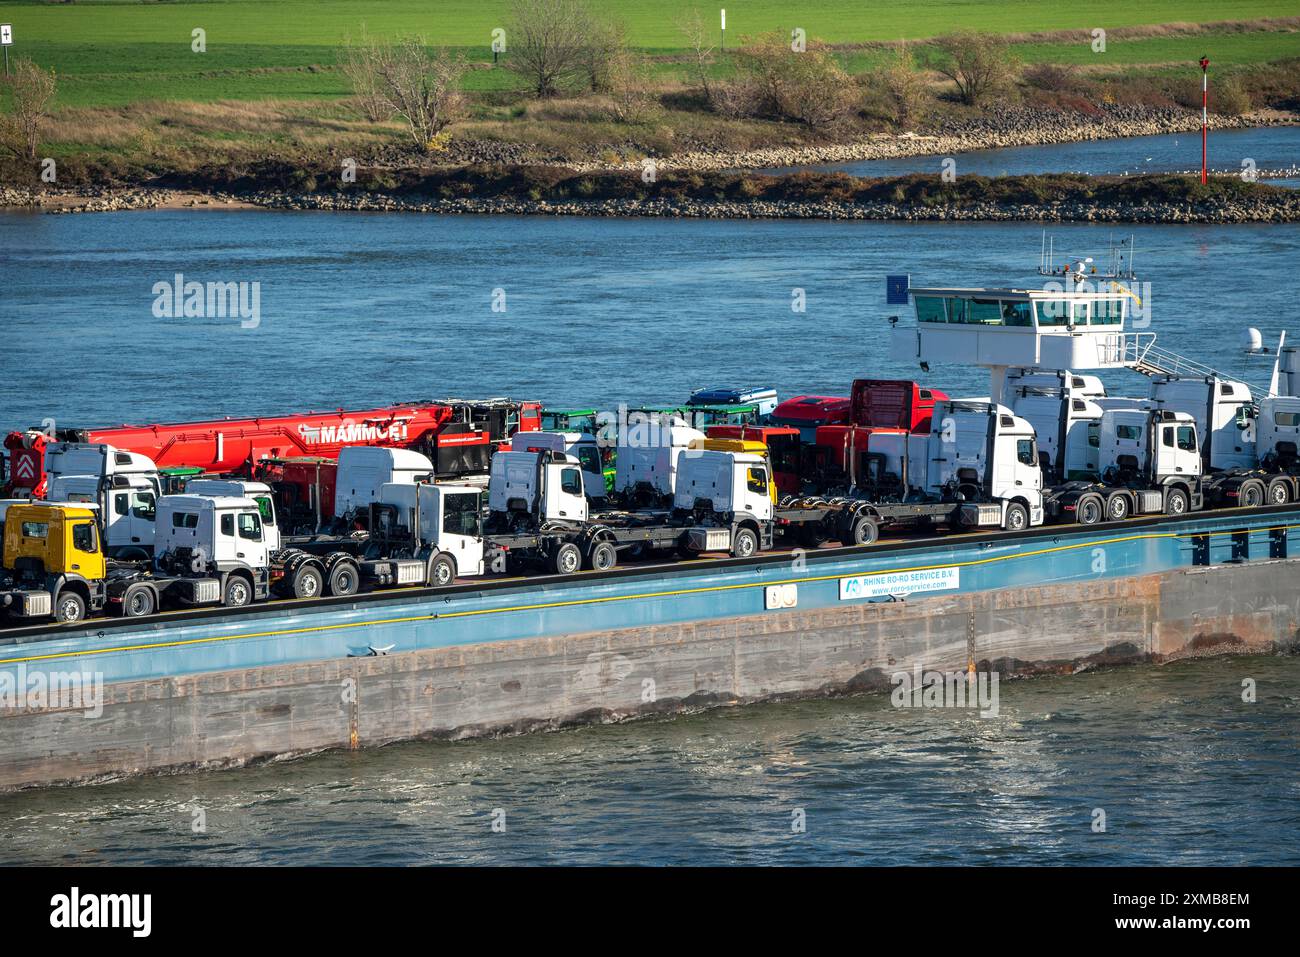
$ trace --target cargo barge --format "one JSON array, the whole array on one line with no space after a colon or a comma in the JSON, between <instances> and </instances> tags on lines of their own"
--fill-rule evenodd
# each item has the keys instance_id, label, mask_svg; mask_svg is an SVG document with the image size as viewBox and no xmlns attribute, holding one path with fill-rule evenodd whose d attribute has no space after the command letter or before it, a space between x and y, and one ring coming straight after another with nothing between
<instances>
[{"instance_id":1,"label":"cargo barge","mask_svg":"<svg viewBox=\"0 0 1300 957\"><path fill-rule=\"evenodd\" d=\"M333 748L360 748L419 738L450 738L572 725L761 700L886 689L892 673L923 669L996 671L1005 677L1204 654L1291 651L1300 637L1299 505L1175 518L1133 519L1121 526L985 533L811 553L621 569L575 576L394 592L367 600L325 599L235 610L197 610L146 622L127 619L11 630L0 637L0 681L11 697L0 713L0 788L103 779L126 774L228 766ZM66 686L74 674L103 681L98 699L32 705L13 698L13 689Z\"/></svg>"},{"instance_id":2,"label":"cargo barge","mask_svg":"<svg viewBox=\"0 0 1300 957\"><path fill-rule=\"evenodd\" d=\"M1150 333L1124 331L1131 291L1087 290L1081 265L1058 290L932 288L905 290L918 306L915 328L890 323L894 350L928 370L929 361L974 361L991 369L989 396L960 400L910 382L858 379L848 399L812 395L779 406L770 391L706 390L667 416L649 443L618 437L616 468L590 433L522 428L524 412L541 422L535 403L449 401L415 410L376 410L361 447L338 443L323 516L322 461L285 461L263 435L317 435L298 418L239 423L238 468L215 474L196 461L186 494L166 494L151 456L88 442L15 434L6 442L32 488L44 482L58 502L8 501L1 596L11 615L0 632L0 788L92 780L124 774L233 765L330 748L359 748L414 738L490 734L785 697L887 688L892 674L919 669L1012 676L1200 654L1293 650L1300 630L1295 532L1300 526L1298 356L1278 343L1271 385L1258 392L1160 349ZM127 431L145 443L187 441L200 457L231 455L226 426L219 421ZM1109 397L1086 369L1130 368L1152 381L1148 399ZM419 440L430 452L380 448L417 412L435 416ZM437 455L472 434L481 456ZM274 485L304 509L275 501ZM589 413L564 411L566 428Z\"/></svg>"}]
</instances>

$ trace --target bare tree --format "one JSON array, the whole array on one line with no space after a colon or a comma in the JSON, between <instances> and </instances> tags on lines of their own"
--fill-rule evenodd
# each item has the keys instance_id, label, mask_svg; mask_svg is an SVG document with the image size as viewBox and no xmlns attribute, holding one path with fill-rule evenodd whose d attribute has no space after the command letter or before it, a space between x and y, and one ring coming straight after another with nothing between
<instances>
[{"instance_id":1,"label":"bare tree","mask_svg":"<svg viewBox=\"0 0 1300 957\"><path fill-rule=\"evenodd\" d=\"M688 44L702 91L706 99L712 101L711 82L709 71L715 61L711 27L707 26L699 10L694 8L681 16L677 22L678 29L684 36Z\"/></svg>"},{"instance_id":2,"label":"bare tree","mask_svg":"<svg viewBox=\"0 0 1300 957\"><path fill-rule=\"evenodd\" d=\"M795 120L814 128L831 127L846 119L852 111L850 78L826 47L816 41L809 41L803 52L794 52L786 35L780 31L773 31L745 42L736 52L737 81L719 86L719 101L730 111L738 112L743 110Z\"/></svg>"},{"instance_id":3,"label":"bare tree","mask_svg":"<svg viewBox=\"0 0 1300 957\"><path fill-rule=\"evenodd\" d=\"M29 160L37 160L41 124L50 116L50 106L56 91L56 78L53 69L47 72L27 58L20 58L15 63L10 83L12 110L5 120L5 140L14 153Z\"/></svg>"},{"instance_id":4,"label":"bare tree","mask_svg":"<svg viewBox=\"0 0 1300 957\"><path fill-rule=\"evenodd\" d=\"M590 23L581 60L581 70L591 91L597 93L608 93L612 90L616 72L621 64L626 65L631 59L623 25L615 20L599 19Z\"/></svg>"},{"instance_id":5,"label":"bare tree","mask_svg":"<svg viewBox=\"0 0 1300 957\"><path fill-rule=\"evenodd\" d=\"M590 52L591 14L583 0L515 0L507 30L508 54L507 67L525 79L537 97L553 96L579 75Z\"/></svg>"},{"instance_id":6,"label":"bare tree","mask_svg":"<svg viewBox=\"0 0 1300 957\"><path fill-rule=\"evenodd\" d=\"M393 110L380 88L380 79L376 70L379 62L378 44L369 38L363 25L361 35L355 42L351 37L345 39L341 59L341 69L352 88L358 109L364 118L372 122L383 122L392 116Z\"/></svg>"},{"instance_id":7,"label":"bare tree","mask_svg":"<svg viewBox=\"0 0 1300 957\"><path fill-rule=\"evenodd\" d=\"M1003 38L991 34L963 31L937 38L935 42L940 52L940 58L936 68L956 84L961 101L969 105L978 105L990 95L1009 86L1015 74L1016 64L1007 43Z\"/></svg>"},{"instance_id":8,"label":"bare tree","mask_svg":"<svg viewBox=\"0 0 1300 957\"><path fill-rule=\"evenodd\" d=\"M899 45L895 61L883 71L883 84L885 93L893 112L893 118L898 125L905 128L913 127L923 120L928 103L925 77L918 71L909 47L904 43Z\"/></svg>"},{"instance_id":9,"label":"bare tree","mask_svg":"<svg viewBox=\"0 0 1300 957\"><path fill-rule=\"evenodd\" d=\"M433 147L434 139L445 127L463 114L464 98L459 89L460 81L465 69L464 64L441 49L431 58L424 37L406 37L389 44L375 46L375 72L378 90L391 108L391 112L404 118L416 146L426 150Z\"/></svg>"}]
</instances>

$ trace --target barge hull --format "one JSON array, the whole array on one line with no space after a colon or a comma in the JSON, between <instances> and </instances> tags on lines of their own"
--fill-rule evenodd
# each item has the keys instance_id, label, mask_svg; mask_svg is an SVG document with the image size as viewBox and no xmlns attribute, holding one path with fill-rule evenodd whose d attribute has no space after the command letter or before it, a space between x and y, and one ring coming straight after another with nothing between
<instances>
[{"instance_id":1,"label":"barge hull","mask_svg":"<svg viewBox=\"0 0 1300 957\"><path fill-rule=\"evenodd\" d=\"M937 670L995 670L1002 676L1076 672L1090 667L1211 655L1295 650L1300 626L1300 559L1266 561L1203 565L1154 573L891 600L781 609L753 614L423 648L392 654L298 662L106 683L96 717L77 709L7 708L0 712L0 789L100 780L131 774L225 767L328 749L356 749L421 738L454 738L552 728L758 701L886 690L893 673L919 667Z\"/></svg>"}]
</instances>

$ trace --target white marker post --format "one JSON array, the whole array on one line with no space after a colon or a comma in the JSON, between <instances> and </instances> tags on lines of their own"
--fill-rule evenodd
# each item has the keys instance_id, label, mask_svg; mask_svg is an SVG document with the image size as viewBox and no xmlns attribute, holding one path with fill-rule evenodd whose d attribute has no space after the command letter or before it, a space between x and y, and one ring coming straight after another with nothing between
<instances>
[{"instance_id":1,"label":"white marker post","mask_svg":"<svg viewBox=\"0 0 1300 957\"><path fill-rule=\"evenodd\" d=\"M4 50L5 75L9 76L9 59L8 48L13 42L13 33L11 23L0 24L0 45Z\"/></svg>"},{"instance_id":2,"label":"white marker post","mask_svg":"<svg viewBox=\"0 0 1300 957\"><path fill-rule=\"evenodd\" d=\"M725 30L726 24L725 7L720 10L721 25L720 46L720 51L725 49Z\"/></svg>"}]
</instances>

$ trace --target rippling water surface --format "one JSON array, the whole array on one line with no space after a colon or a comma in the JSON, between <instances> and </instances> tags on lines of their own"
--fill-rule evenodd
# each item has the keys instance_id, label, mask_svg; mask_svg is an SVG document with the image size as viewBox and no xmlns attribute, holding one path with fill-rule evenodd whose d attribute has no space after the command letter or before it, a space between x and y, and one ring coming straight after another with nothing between
<instances>
[{"instance_id":1,"label":"rippling water surface","mask_svg":"<svg viewBox=\"0 0 1300 957\"><path fill-rule=\"evenodd\" d=\"M1003 683L996 719L964 711L894 709L885 695L771 705L496 740L405 744L357 754L333 753L255 768L0 796L0 863L304 864L567 863L1178 864L1300 864L1300 657L1213 660ZM1257 702L1240 700L1244 678L1256 680ZM1105 833L1092 831L1096 808L1105 812ZM205 814L206 832L193 834L196 808ZM806 832L791 830L797 809L803 810Z\"/></svg>"}]
</instances>

